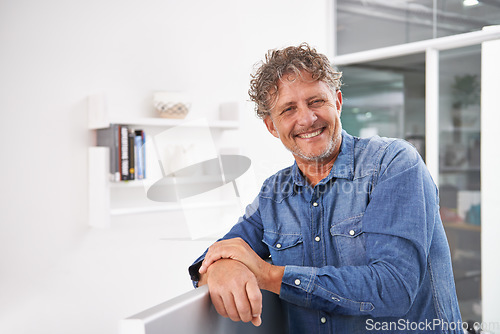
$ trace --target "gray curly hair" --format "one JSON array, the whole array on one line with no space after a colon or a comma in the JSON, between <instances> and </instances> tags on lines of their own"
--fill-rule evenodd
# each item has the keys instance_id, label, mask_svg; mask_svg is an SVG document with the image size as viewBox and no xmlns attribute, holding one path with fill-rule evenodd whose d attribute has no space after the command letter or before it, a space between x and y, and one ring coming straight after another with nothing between
<instances>
[{"instance_id":1,"label":"gray curly hair","mask_svg":"<svg viewBox=\"0 0 500 334\"><path fill-rule=\"evenodd\" d=\"M255 104L255 110L258 117L262 119L267 115L274 106L278 98L278 81L286 74L292 73L299 77L301 71L305 70L311 74L314 80L319 80L324 82L329 86L333 93L340 88L342 73L335 70L326 56L317 52L306 43L303 43L298 46L292 46L281 49L275 49L269 50L265 57L265 61L261 62L259 67L253 75L250 84L249 94L250 98Z\"/></svg>"}]
</instances>

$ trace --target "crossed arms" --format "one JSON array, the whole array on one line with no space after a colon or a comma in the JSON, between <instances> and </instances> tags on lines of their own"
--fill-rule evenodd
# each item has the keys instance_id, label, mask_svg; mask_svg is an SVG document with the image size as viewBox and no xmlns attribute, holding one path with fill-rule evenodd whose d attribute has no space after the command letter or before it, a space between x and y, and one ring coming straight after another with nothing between
<instances>
[{"instance_id":1,"label":"crossed arms","mask_svg":"<svg viewBox=\"0 0 500 334\"><path fill-rule=\"evenodd\" d=\"M234 238L220 241L212 245L208 250L199 270L200 276L199 286L208 284L212 302L219 314L234 321L252 322L256 326L261 325L262 301L262 296L260 288L274 293L279 294L284 271L284 267L272 265L259 257L246 242L239 238Z\"/></svg>"},{"instance_id":2,"label":"crossed arms","mask_svg":"<svg viewBox=\"0 0 500 334\"><path fill-rule=\"evenodd\" d=\"M345 224L336 224L338 235L332 235L338 242L343 241L344 248L336 250L355 256L346 258L343 265L330 264L319 266L300 266L287 259L276 257L274 262L288 267L274 266L263 260L272 251L266 238L264 220L273 231L273 211L264 205L249 213L226 235L227 239L216 243L209 248L199 269L199 285L208 284L213 303L219 313L236 321L250 322L259 326L262 307L260 288L276 293L287 302L309 308L313 308L344 315L382 317L399 317L418 311L411 309L423 283L430 285L428 281L424 282L432 241L434 249L441 250L434 254L436 262L448 266L451 275L451 269L446 240L439 218L437 203L437 191L421 160L405 145L389 145L391 151L385 155L389 162L381 164L386 168L377 174L376 185L371 192L371 199L355 229L362 233L364 240L344 236L352 228ZM354 241L364 243L358 250ZM363 262L358 263L356 256L363 256ZM257 199L264 201L268 198L263 196ZM268 214L262 220L261 213Z\"/></svg>"}]
</instances>

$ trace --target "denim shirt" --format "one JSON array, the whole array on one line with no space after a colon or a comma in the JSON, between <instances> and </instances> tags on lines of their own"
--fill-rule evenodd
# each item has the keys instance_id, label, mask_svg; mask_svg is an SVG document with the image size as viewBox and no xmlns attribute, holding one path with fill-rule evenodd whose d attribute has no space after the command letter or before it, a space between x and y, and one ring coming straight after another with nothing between
<instances>
[{"instance_id":1,"label":"denim shirt","mask_svg":"<svg viewBox=\"0 0 500 334\"><path fill-rule=\"evenodd\" d=\"M271 257L273 265L286 266L279 295L288 321L287 325L289 333L463 333L452 271L449 247L439 213L437 189L424 163L415 149L403 140L376 137L365 139L354 137L342 131L341 150L329 175L313 187L308 184L296 164L277 173L265 181L257 198L246 209L246 213L223 239L241 237L263 258Z\"/></svg>"}]
</instances>

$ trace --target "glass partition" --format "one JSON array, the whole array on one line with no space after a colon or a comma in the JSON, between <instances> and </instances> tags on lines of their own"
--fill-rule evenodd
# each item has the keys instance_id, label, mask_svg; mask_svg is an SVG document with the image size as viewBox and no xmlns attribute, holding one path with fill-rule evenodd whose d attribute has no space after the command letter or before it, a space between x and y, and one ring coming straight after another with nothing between
<instances>
[{"instance_id":1,"label":"glass partition","mask_svg":"<svg viewBox=\"0 0 500 334\"><path fill-rule=\"evenodd\" d=\"M470 47L450 50L440 52L439 67L439 120L440 126L439 143L439 180L441 215L450 245L457 291L463 319L481 321L481 246L480 233L481 229L480 172L480 115L481 73L481 49L479 45Z\"/></svg>"},{"instance_id":2,"label":"glass partition","mask_svg":"<svg viewBox=\"0 0 500 334\"><path fill-rule=\"evenodd\" d=\"M403 138L413 143L424 158L425 154L424 138L425 130L425 54L418 54L360 64L339 67L343 74L343 105L341 118L344 129L353 135L363 137L374 135Z\"/></svg>"},{"instance_id":3,"label":"glass partition","mask_svg":"<svg viewBox=\"0 0 500 334\"><path fill-rule=\"evenodd\" d=\"M440 211L447 235L451 250L457 293L464 321L480 322L482 317L481 302L481 224L480 143L481 49L479 45L449 50L439 52L439 137L439 141L427 145L439 145L439 174L437 179L440 195ZM404 138L415 145L423 157L425 157L425 54L418 54L342 66L338 67L343 73L343 106L341 118L345 130L354 135L364 137L376 134L383 136Z\"/></svg>"},{"instance_id":4,"label":"glass partition","mask_svg":"<svg viewBox=\"0 0 500 334\"><path fill-rule=\"evenodd\" d=\"M336 0L336 25L337 55L379 48L475 31L481 30L484 26L500 24L500 1L487 0L409 0L393 1L371 0Z\"/></svg>"}]
</instances>

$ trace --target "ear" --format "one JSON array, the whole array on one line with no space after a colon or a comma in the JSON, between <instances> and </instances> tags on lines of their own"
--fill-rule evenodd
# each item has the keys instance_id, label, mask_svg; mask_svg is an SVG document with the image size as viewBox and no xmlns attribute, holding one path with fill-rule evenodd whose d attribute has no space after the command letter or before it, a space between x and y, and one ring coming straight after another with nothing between
<instances>
[{"instance_id":1,"label":"ear","mask_svg":"<svg viewBox=\"0 0 500 334\"><path fill-rule=\"evenodd\" d=\"M339 115L339 117L342 111L342 92L339 90L337 90L336 93L336 107Z\"/></svg>"},{"instance_id":2,"label":"ear","mask_svg":"<svg viewBox=\"0 0 500 334\"><path fill-rule=\"evenodd\" d=\"M268 130L271 134L277 138L279 138L279 134L276 129L274 124L270 116L268 115L266 115L263 120Z\"/></svg>"}]
</instances>

